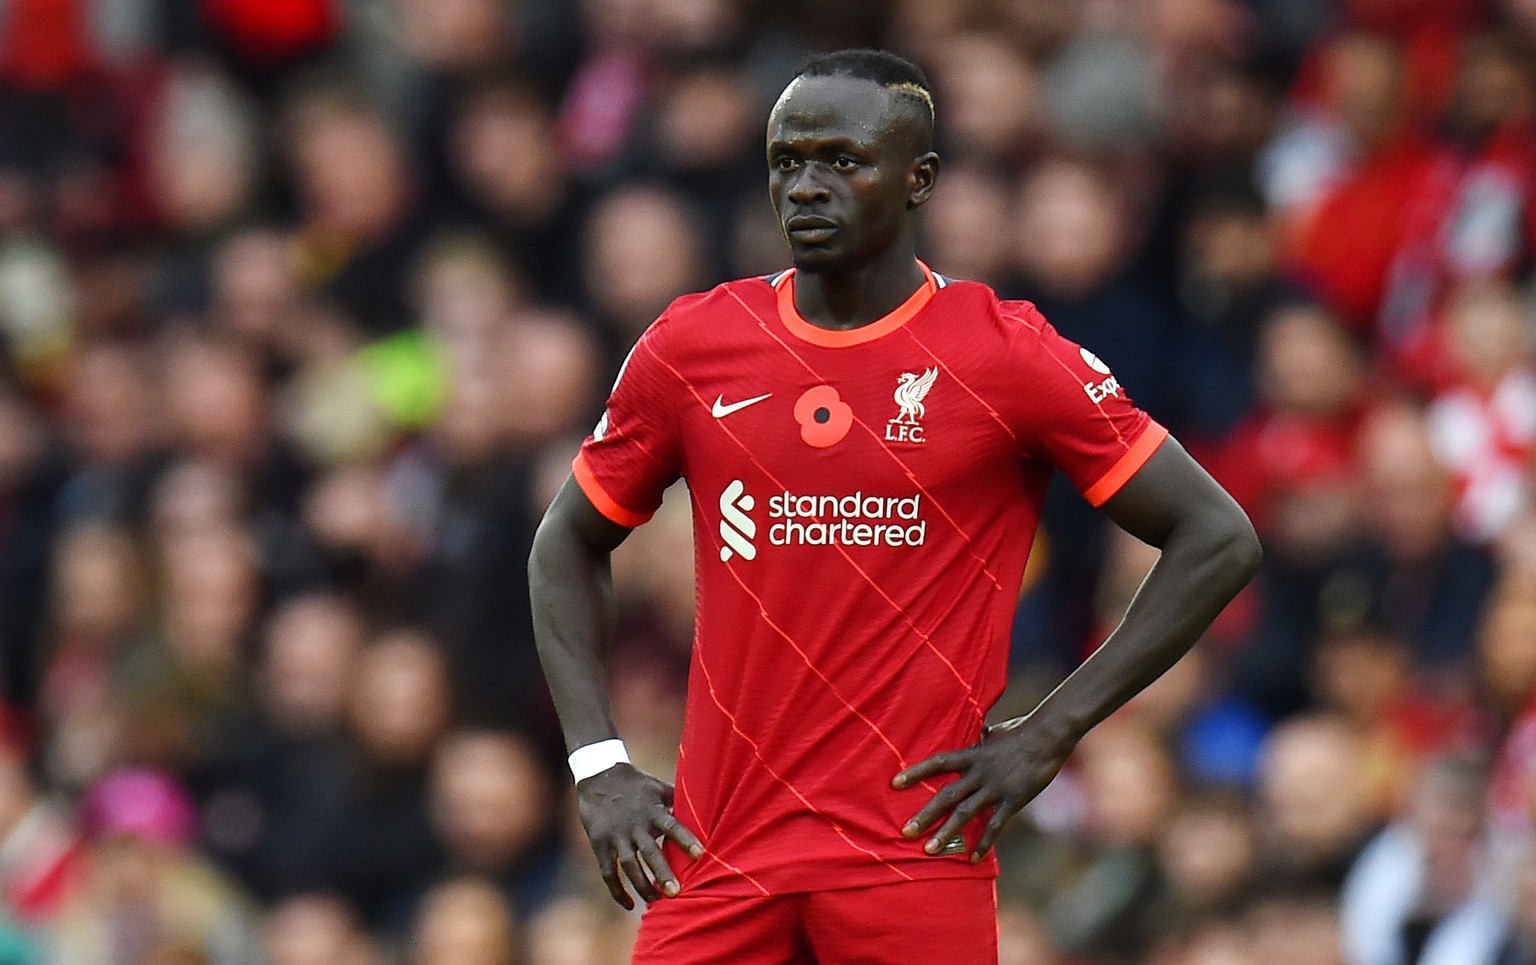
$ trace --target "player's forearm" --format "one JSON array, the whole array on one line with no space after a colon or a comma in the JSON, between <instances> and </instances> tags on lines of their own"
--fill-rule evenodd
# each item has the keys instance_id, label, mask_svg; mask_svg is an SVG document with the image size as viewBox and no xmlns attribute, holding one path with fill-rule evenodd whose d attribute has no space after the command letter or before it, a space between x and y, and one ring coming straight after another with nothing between
<instances>
[{"instance_id":1,"label":"player's forearm","mask_svg":"<svg viewBox=\"0 0 1536 965\"><path fill-rule=\"evenodd\" d=\"M1259 543L1246 517L1232 505L1231 510L1185 521L1172 530L1163 544L1161 556L1138 591L1119 626L1102 645L1042 703L1034 715L1039 723L1059 731L1065 739L1076 740L1148 686L1182 657L1257 570L1260 557Z\"/></svg>"},{"instance_id":2,"label":"player's forearm","mask_svg":"<svg viewBox=\"0 0 1536 965\"><path fill-rule=\"evenodd\" d=\"M564 518L552 511L539 528L528 564L535 640L569 750L617 736L607 694L606 657L612 641L615 610L608 550L590 545Z\"/></svg>"}]
</instances>

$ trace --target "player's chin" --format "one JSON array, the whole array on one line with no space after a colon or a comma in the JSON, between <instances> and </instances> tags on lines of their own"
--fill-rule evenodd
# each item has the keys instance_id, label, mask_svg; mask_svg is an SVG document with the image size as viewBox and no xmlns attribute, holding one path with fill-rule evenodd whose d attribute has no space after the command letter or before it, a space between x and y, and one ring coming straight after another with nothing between
<instances>
[{"instance_id":1,"label":"player's chin","mask_svg":"<svg viewBox=\"0 0 1536 965\"><path fill-rule=\"evenodd\" d=\"M797 270L816 273L836 271L851 264L851 259L847 253L836 248L822 245L798 245L791 243L792 261Z\"/></svg>"}]
</instances>

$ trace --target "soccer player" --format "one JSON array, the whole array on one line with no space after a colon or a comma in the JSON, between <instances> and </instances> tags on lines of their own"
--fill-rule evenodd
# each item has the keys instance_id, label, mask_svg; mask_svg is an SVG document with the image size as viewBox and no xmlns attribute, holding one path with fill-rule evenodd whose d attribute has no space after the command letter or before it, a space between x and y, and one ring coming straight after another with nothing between
<instances>
[{"instance_id":1,"label":"soccer player","mask_svg":"<svg viewBox=\"0 0 1536 965\"><path fill-rule=\"evenodd\" d=\"M1176 662L1256 569L1260 547L1244 513L1162 428L1134 406L1103 361L1057 334L1031 303L1000 301L988 286L940 276L915 258L915 211L930 200L939 171L929 87L919 69L890 53L862 50L817 56L790 82L767 121L770 195L791 250L794 268L677 299L639 339L537 535L529 567L538 643L570 750L582 818L607 885L620 905L633 907L624 881L648 903L633 960L643 963L982 963L996 961L995 860L989 853L1004 823L1049 783L1082 735ZM987 727L984 716L1005 688L1011 620L1048 478L1061 470L1093 505L1163 554L1111 638L1028 716ZM611 721L603 659L612 631L610 552L658 507L664 488L680 477L688 481L696 540L697 626L676 788L631 767Z\"/></svg>"}]
</instances>

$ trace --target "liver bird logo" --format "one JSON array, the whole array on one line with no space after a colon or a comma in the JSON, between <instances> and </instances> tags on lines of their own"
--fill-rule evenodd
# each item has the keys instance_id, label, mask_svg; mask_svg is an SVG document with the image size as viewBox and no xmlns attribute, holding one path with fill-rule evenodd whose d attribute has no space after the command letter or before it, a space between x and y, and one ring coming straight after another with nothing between
<instances>
[{"instance_id":1,"label":"liver bird logo","mask_svg":"<svg viewBox=\"0 0 1536 965\"><path fill-rule=\"evenodd\" d=\"M930 367L921 374L907 372L900 374L894 398L900 410L895 422L916 425L925 414L923 400L935 382L938 372L937 367Z\"/></svg>"}]
</instances>

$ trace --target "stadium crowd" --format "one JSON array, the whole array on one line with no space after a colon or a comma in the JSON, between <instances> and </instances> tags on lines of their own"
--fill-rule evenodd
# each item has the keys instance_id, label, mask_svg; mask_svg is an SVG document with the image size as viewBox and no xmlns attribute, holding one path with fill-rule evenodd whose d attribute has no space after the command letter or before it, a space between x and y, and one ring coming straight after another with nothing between
<instances>
[{"instance_id":1,"label":"stadium crowd","mask_svg":"<svg viewBox=\"0 0 1536 965\"><path fill-rule=\"evenodd\" d=\"M806 51L883 44L921 62L935 85L943 170L922 247L934 269L1034 301L1066 336L1084 344L1237 495L1265 537L1265 570L1186 660L1083 743L1070 766L1001 842L1001 952L1006 965L1533 965L1536 955L1536 519L1531 502L1536 434L1536 1L1508 0L7 0L0 9L0 963L91 965L603 965L625 961L636 920L607 899L573 810L563 750L533 652L524 565L533 530L631 342L674 296L787 262L763 184L765 111ZM1067 487L1054 491L1020 600L1008 713L1026 709L1107 633L1149 565L1149 549L1115 532ZM669 774L679 737L693 604L688 501L681 492L619 552L615 710L637 764Z\"/></svg>"}]
</instances>

